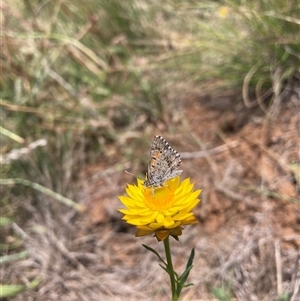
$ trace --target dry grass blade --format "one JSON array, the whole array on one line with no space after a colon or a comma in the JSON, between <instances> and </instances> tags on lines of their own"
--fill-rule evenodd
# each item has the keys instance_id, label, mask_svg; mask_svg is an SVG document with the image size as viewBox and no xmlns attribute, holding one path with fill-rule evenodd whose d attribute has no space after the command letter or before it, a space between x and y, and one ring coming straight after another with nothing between
<instances>
[{"instance_id":1,"label":"dry grass blade","mask_svg":"<svg viewBox=\"0 0 300 301\"><path fill-rule=\"evenodd\" d=\"M185 159L194 158L203 158L205 157L214 155L226 151L231 148L238 147L239 143L239 142L237 139L236 141L232 141L226 144L216 147L212 149L205 150L196 152L182 152L180 153L181 157Z\"/></svg>"}]
</instances>

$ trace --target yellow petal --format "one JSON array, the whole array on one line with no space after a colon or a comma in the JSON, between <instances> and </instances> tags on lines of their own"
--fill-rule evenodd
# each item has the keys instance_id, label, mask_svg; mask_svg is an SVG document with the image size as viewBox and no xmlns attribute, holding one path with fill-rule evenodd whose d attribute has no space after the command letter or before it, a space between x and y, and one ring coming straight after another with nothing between
<instances>
[{"instance_id":1,"label":"yellow petal","mask_svg":"<svg viewBox=\"0 0 300 301\"><path fill-rule=\"evenodd\" d=\"M121 202L127 207L140 207L140 208L144 207L142 202L141 201L141 200L134 199L124 196L120 196L118 197Z\"/></svg>"},{"instance_id":2,"label":"yellow petal","mask_svg":"<svg viewBox=\"0 0 300 301\"><path fill-rule=\"evenodd\" d=\"M173 229L181 225L182 225L182 221L174 221L174 223L173 224L169 226L165 226L166 229Z\"/></svg>"},{"instance_id":3,"label":"yellow petal","mask_svg":"<svg viewBox=\"0 0 300 301\"><path fill-rule=\"evenodd\" d=\"M132 185L128 185L127 189L126 187L126 192L130 198L136 200L141 201L143 200L143 196L141 192L136 186Z\"/></svg>"},{"instance_id":4,"label":"yellow petal","mask_svg":"<svg viewBox=\"0 0 300 301\"><path fill-rule=\"evenodd\" d=\"M159 213L156 218L157 223L163 224L162 223L164 222L164 215L161 213Z\"/></svg>"},{"instance_id":5,"label":"yellow petal","mask_svg":"<svg viewBox=\"0 0 300 301\"><path fill-rule=\"evenodd\" d=\"M158 223L152 222L154 223L150 223L149 226L154 229L158 229L163 227L163 224L162 223Z\"/></svg>"},{"instance_id":6,"label":"yellow petal","mask_svg":"<svg viewBox=\"0 0 300 301\"><path fill-rule=\"evenodd\" d=\"M190 217L191 216L193 216L193 213L189 212L187 212L181 211L181 212L174 216L173 219L176 221L180 220L184 220Z\"/></svg>"},{"instance_id":7,"label":"yellow petal","mask_svg":"<svg viewBox=\"0 0 300 301\"><path fill-rule=\"evenodd\" d=\"M152 222L153 221L151 216L147 216L149 217L141 217L129 219L128 218L127 223L134 225L146 225Z\"/></svg>"},{"instance_id":8,"label":"yellow petal","mask_svg":"<svg viewBox=\"0 0 300 301\"><path fill-rule=\"evenodd\" d=\"M164 227L169 228L175 224L173 223L175 223L173 219L169 217L166 217L164 220Z\"/></svg>"}]
</instances>

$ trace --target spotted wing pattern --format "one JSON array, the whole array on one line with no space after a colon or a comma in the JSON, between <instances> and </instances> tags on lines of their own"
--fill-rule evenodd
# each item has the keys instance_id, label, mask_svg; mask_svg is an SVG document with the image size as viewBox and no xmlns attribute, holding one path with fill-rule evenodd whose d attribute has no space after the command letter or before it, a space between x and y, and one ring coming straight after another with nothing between
<instances>
[{"instance_id":1,"label":"spotted wing pattern","mask_svg":"<svg viewBox=\"0 0 300 301\"><path fill-rule=\"evenodd\" d=\"M181 159L179 154L176 150L172 149L168 142L164 138L160 136L155 136L151 146L150 155L150 160L148 166L147 180L143 183L145 187L158 187L163 186L164 182L177 176L181 174L182 170L177 170L181 163Z\"/></svg>"}]
</instances>

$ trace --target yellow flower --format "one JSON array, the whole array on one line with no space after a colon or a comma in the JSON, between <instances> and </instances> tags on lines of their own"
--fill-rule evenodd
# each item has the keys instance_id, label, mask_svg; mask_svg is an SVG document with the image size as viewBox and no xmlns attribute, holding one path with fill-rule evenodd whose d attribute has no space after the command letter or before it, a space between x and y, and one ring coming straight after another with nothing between
<instances>
[{"instance_id":1,"label":"yellow flower","mask_svg":"<svg viewBox=\"0 0 300 301\"><path fill-rule=\"evenodd\" d=\"M226 18L228 16L229 12L229 8L226 6L222 6L218 9L218 13L221 18Z\"/></svg>"},{"instance_id":2,"label":"yellow flower","mask_svg":"<svg viewBox=\"0 0 300 301\"><path fill-rule=\"evenodd\" d=\"M201 201L198 198L202 190L193 191L193 185L188 178L180 182L179 176L165 182L164 186L160 187L144 187L143 180L137 179L137 185L128 185L126 191L128 196L119 196L120 201L126 206L126 209L118 209L124 215L123 219L128 223L137 227L136 237L154 234L159 241L163 240L170 235L176 238L182 234L182 226L197 223L197 221L191 210Z\"/></svg>"}]
</instances>

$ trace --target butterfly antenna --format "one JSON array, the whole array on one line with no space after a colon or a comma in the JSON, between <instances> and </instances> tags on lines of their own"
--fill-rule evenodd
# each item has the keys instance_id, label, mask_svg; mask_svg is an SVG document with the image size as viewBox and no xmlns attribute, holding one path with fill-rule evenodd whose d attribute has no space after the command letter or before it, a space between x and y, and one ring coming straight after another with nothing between
<instances>
[{"instance_id":1,"label":"butterfly antenna","mask_svg":"<svg viewBox=\"0 0 300 301\"><path fill-rule=\"evenodd\" d=\"M133 176L139 179L140 180L144 181L144 179L142 179L136 175L125 170L125 173Z\"/></svg>"}]
</instances>

